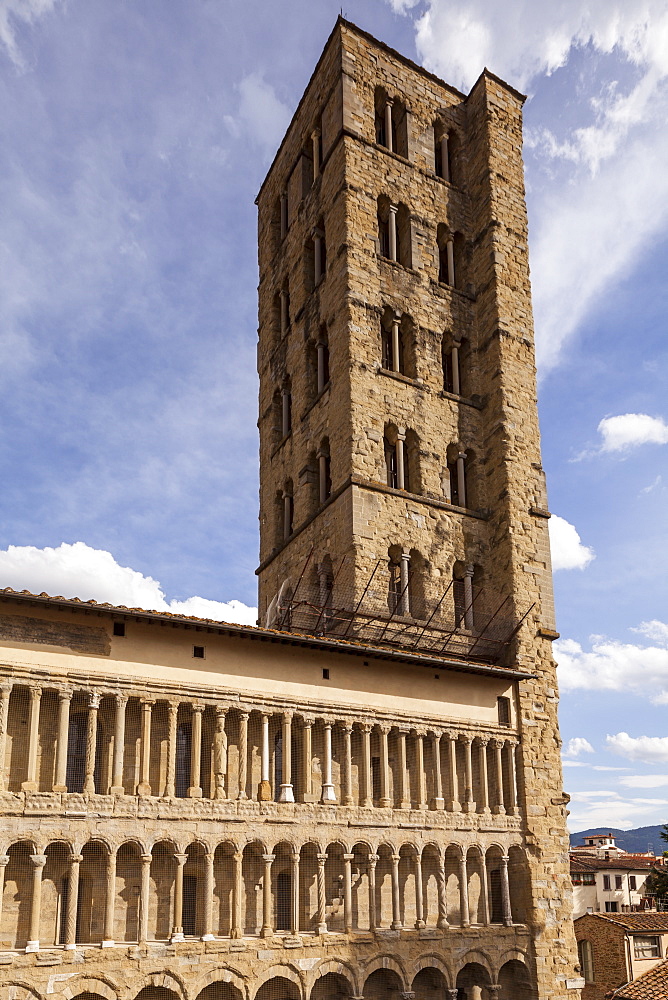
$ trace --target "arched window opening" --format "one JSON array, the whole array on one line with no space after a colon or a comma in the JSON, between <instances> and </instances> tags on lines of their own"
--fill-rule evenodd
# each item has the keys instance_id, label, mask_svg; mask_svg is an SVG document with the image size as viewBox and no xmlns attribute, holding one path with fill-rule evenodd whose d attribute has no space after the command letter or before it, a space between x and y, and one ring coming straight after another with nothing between
<instances>
[{"instance_id":1,"label":"arched window opening","mask_svg":"<svg viewBox=\"0 0 668 1000\"><path fill-rule=\"evenodd\" d=\"M453 596L455 623L456 627L470 630L474 628L480 599L483 587L482 571L480 567L460 561L456 561L453 568Z\"/></svg>"},{"instance_id":2,"label":"arched window opening","mask_svg":"<svg viewBox=\"0 0 668 1000\"><path fill-rule=\"evenodd\" d=\"M376 87L374 96L375 118L375 134L377 143L405 158L408 158L407 115L405 105L396 98L391 98L383 87Z\"/></svg>"},{"instance_id":3,"label":"arched window opening","mask_svg":"<svg viewBox=\"0 0 668 1000\"><path fill-rule=\"evenodd\" d=\"M428 568L424 557L416 549L411 549L409 553L410 567L408 578L408 597L409 613L411 617L421 620L427 618L427 597L425 588Z\"/></svg>"},{"instance_id":4,"label":"arched window opening","mask_svg":"<svg viewBox=\"0 0 668 1000\"><path fill-rule=\"evenodd\" d=\"M456 287L456 282L457 274L455 254L455 236L442 222L437 229L437 241L439 268L438 277L439 282L448 285L452 287Z\"/></svg>"},{"instance_id":5,"label":"arched window opening","mask_svg":"<svg viewBox=\"0 0 668 1000\"><path fill-rule=\"evenodd\" d=\"M457 136L453 130L447 130L441 121L435 121L434 126L434 148L435 174L447 182L455 184L454 175L456 171L456 162Z\"/></svg>"},{"instance_id":6,"label":"arched window opening","mask_svg":"<svg viewBox=\"0 0 668 1000\"><path fill-rule=\"evenodd\" d=\"M414 494L418 494L422 493L420 458L420 440L416 432L408 428L404 445L404 489Z\"/></svg>"},{"instance_id":7,"label":"arched window opening","mask_svg":"<svg viewBox=\"0 0 668 1000\"><path fill-rule=\"evenodd\" d=\"M288 380L283 385L281 391L281 438L286 437L292 431L292 405L291 386Z\"/></svg>"},{"instance_id":8,"label":"arched window opening","mask_svg":"<svg viewBox=\"0 0 668 1000\"><path fill-rule=\"evenodd\" d=\"M323 325L320 329L318 339L316 345L316 390L318 394L323 391L330 380L329 349L327 328Z\"/></svg>"},{"instance_id":9,"label":"arched window opening","mask_svg":"<svg viewBox=\"0 0 668 1000\"><path fill-rule=\"evenodd\" d=\"M471 449L461 450L458 444L450 444L446 452L448 475L445 482L446 492L446 500L456 506L468 509L475 509L472 468L474 463L475 455Z\"/></svg>"},{"instance_id":10,"label":"arched window opening","mask_svg":"<svg viewBox=\"0 0 668 1000\"><path fill-rule=\"evenodd\" d=\"M393 544L388 551L388 606L390 613L395 616L421 618L425 616L426 601L424 589L426 566L424 559L417 550L409 550Z\"/></svg>"},{"instance_id":11,"label":"arched window opening","mask_svg":"<svg viewBox=\"0 0 668 1000\"><path fill-rule=\"evenodd\" d=\"M283 522L283 540L285 541L291 536L294 526L294 506L293 487L292 480L287 480L282 492Z\"/></svg>"},{"instance_id":12,"label":"arched window opening","mask_svg":"<svg viewBox=\"0 0 668 1000\"><path fill-rule=\"evenodd\" d=\"M329 440L325 437L321 443L317 454L318 464L319 501L322 506L330 497L332 492L331 467L331 463L329 447Z\"/></svg>"},{"instance_id":13,"label":"arched window opening","mask_svg":"<svg viewBox=\"0 0 668 1000\"><path fill-rule=\"evenodd\" d=\"M394 204L385 194L378 197L377 207L379 252L382 257L399 263L406 267L412 267L412 252L411 247L412 237L410 213L406 205L402 203Z\"/></svg>"},{"instance_id":14,"label":"arched window opening","mask_svg":"<svg viewBox=\"0 0 668 1000\"><path fill-rule=\"evenodd\" d=\"M314 179L313 142L309 137L306 141L302 150L301 157L302 195L303 198L309 193L313 185Z\"/></svg>"},{"instance_id":15,"label":"arched window opening","mask_svg":"<svg viewBox=\"0 0 668 1000\"><path fill-rule=\"evenodd\" d=\"M388 306L383 311L380 323L381 345L381 365L384 370L405 375L410 378L416 378L414 342L414 325L412 320L406 313L402 314Z\"/></svg>"},{"instance_id":16,"label":"arched window opening","mask_svg":"<svg viewBox=\"0 0 668 1000\"><path fill-rule=\"evenodd\" d=\"M444 390L455 395L464 396L470 395L468 380L470 363L469 358L469 344L468 340L445 333L442 340L442 352L443 386Z\"/></svg>"}]
</instances>

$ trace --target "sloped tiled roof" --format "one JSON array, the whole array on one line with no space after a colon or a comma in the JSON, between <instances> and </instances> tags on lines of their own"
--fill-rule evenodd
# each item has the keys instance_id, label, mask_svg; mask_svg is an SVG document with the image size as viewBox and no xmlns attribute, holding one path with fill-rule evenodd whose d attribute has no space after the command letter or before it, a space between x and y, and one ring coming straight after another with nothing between
<instances>
[{"instance_id":1,"label":"sloped tiled roof","mask_svg":"<svg viewBox=\"0 0 668 1000\"><path fill-rule=\"evenodd\" d=\"M613 998L621 1000L668 1000L668 961L667 959L641 975L636 979L615 991L612 995Z\"/></svg>"},{"instance_id":2,"label":"sloped tiled roof","mask_svg":"<svg viewBox=\"0 0 668 1000\"><path fill-rule=\"evenodd\" d=\"M657 862L657 859L650 859L621 857L614 859L598 859L594 857L587 858L570 856L570 869L571 873L593 872L603 870L631 870L642 871L653 868Z\"/></svg>"},{"instance_id":3,"label":"sloped tiled roof","mask_svg":"<svg viewBox=\"0 0 668 1000\"><path fill-rule=\"evenodd\" d=\"M647 931L668 932L668 912L645 911L634 913L597 913L592 915L607 921L632 932L643 932ZM585 916L593 916L589 914Z\"/></svg>"}]
</instances>

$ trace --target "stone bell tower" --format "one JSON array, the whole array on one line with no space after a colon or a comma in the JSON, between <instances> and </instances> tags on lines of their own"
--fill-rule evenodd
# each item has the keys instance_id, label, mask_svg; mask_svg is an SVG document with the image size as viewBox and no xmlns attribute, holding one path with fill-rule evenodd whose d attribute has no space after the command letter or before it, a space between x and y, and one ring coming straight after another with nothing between
<instances>
[{"instance_id":1,"label":"stone bell tower","mask_svg":"<svg viewBox=\"0 0 668 1000\"><path fill-rule=\"evenodd\" d=\"M574 996L574 943L568 919L569 874L564 861L565 829L551 640L555 637L545 489L540 454L522 156L522 95L485 70L467 97L341 18L324 50L258 196L259 224L260 523L259 612L263 625L388 642L456 657L518 667L529 675L518 687L517 708L522 724L520 781L526 817L525 839L532 867L538 996ZM312 615L299 619L298 606Z\"/></svg>"}]
</instances>

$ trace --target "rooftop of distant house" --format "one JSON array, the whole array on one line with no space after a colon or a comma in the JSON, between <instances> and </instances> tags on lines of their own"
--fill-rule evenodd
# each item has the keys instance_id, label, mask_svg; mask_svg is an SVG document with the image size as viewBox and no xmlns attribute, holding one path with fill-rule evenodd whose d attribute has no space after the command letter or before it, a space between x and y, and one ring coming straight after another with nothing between
<instances>
[{"instance_id":1,"label":"rooftop of distant house","mask_svg":"<svg viewBox=\"0 0 668 1000\"><path fill-rule=\"evenodd\" d=\"M652 911L644 911L633 913L587 913L575 919L574 924L582 920L594 918L604 920L629 932L635 933L656 932L668 932L668 912Z\"/></svg>"},{"instance_id":2,"label":"rooftop of distant house","mask_svg":"<svg viewBox=\"0 0 668 1000\"><path fill-rule=\"evenodd\" d=\"M641 975L633 981L623 986L610 995L614 1000L663 1000L668 1000L668 961L667 959Z\"/></svg>"}]
</instances>

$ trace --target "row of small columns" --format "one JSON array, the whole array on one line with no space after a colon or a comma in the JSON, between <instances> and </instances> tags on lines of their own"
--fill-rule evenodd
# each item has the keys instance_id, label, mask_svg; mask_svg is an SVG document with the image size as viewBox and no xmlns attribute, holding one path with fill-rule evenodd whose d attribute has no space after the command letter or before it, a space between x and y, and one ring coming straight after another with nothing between
<instances>
[{"instance_id":1,"label":"row of small columns","mask_svg":"<svg viewBox=\"0 0 668 1000\"><path fill-rule=\"evenodd\" d=\"M33 867L32 891L27 952L39 951L42 876L47 857L41 853L29 856ZM80 865L84 857L79 854L70 857L64 948L75 949ZM176 852L173 856L177 865L174 889L173 920L171 941L183 941L183 876L188 854ZM109 853L107 861L107 884L102 948L113 946L116 863L115 853ZM214 853L204 854L205 865L204 907L202 940L213 940ZM142 854L139 918L139 943L148 941L148 931L151 854ZM232 856L235 864L231 938L242 938L243 853L238 851ZM271 867L276 858L275 854L263 854L264 874L262 882L263 910L262 937L273 936ZM299 935L299 852L290 854L291 881L290 934ZM317 887L318 895L317 934L327 934L325 865L329 855L318 853ZM352 933L352 865L355 855L344 853L344 931ZM399 870L400 854L392 854L392 930L402 930ZM467 864L463 855L459 861L460 927L470 927ZM500 856L502 920L505 927L512 924L507 856ZM380 855L368 854L369 911L370 929L377 928L375 871ZM421 852L415 852L416 929L425 928L423 898ZM438 877L438 929L450 927L447 918L445 861L441 860ZM485 858L481 858L484 898L483 909L485 926L490 922ZM7 854L0 857L0 913L6 866L10 859Z\"/></svg>"},{"instance_id":2,"label":"row of small columns","mask_svg":"<svg viewBox=\"0 0 668 1000\"><path fill-rule=\"evenodd\" d=\"M450 788L458 788L455 746L458 739L464 746L464 803L452 799L450 806L452 811L474 812L479 804L483 812L490 812L486 748L490 738L448 731L429 734L433 749L435 795L432 808L445 809L439 745L442 738L447 740L449 748ZM389 795L389 758L388 737L392 727L397 729L399 753L399 808L409 808L406 745L409 730L381 723L375 725L380 735L380 807L392 807ZM65 792L71 689L59 690L58 729L54 791ZM123 776L127 693L117 693L116 697L112 794L124 795ZM94 777L97 742L97 718L102 694L92 691L89 696L87 733L84 772L84 792L95 793ZM141 706L141 743L139 796L151 796L150 759L152 708L156 699L143 699ZM29 791L37 790L37 755L39 712L41 688L30 688L28 775L22 789ZM200 797L202 717L204 703L192 703L192 726L189 797ZM226 706L215 706L216 720L214 766L215 781L214 798L224 799L226 767L224 756ZM295 802L291 774L292 712L283 712L282 717L282 756L283 780L278 801ZM168 706L169 720L168 754L165 797L175 796L177 724L179 702L170 702ZM371 754L371 734L374 724L364 722L360 727L362 738L362 806L373 806ZM332 721L324 720L324 757L320 801L327 804L337 802L332 776ZM352 723L341 725L344 739L341 804L352 805ZM246 799L249 711L239 711L239 799ZM262 713L262 727L260 799L271 799L269 732L269 713ZM495 757L497 801L492 804L491 811L504 814L502 753L504 741L516 745L514 740L491 739ZM416 740L419 809L428 809L424 761L424 740L427 734L417 731ZM305 716L302 721L305 793L311 796L312 720ZM475 804L472 795L472 746L475 739L479 753L481 803ZM6 733L10 690L3 687L0 705L0 732ZM517 814L515 768L510 767L509 813Z\"/></svg>"}]
</instances>

